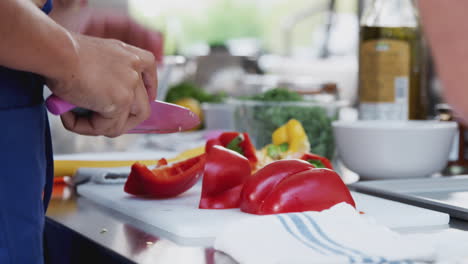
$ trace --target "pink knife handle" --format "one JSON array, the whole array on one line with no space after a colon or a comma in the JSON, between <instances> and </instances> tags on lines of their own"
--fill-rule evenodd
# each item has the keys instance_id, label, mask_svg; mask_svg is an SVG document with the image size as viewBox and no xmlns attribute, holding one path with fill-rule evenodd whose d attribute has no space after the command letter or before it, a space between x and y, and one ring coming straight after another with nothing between
<instances>
[{"instance_id":1,"label":"pink knife handle","mask_svg":"<svg viewBox=\"0 0 468 264\"><path fill-rule=\"evenodd\" d=\"M46 106L51 113L55 115L60 115L69 111L75 108L76 106L67 102L56 96L54 95L49 96L46 101Z\"/></svg>"}]
</instances>

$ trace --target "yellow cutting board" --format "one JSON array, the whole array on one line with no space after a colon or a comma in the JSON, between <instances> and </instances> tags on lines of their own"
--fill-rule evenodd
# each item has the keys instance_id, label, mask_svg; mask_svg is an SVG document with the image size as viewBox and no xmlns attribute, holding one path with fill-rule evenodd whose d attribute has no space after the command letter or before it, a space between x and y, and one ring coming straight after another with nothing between
<instances>
[{"instance_id":1,"label":"yellow cutting board","mask_svg":"<svg viewBox=\"0 0 468 264\"><path fill-rule=\"evenodd\" d=\"M78 169L83 167L92 168L124 167L128 167L132 165L136 162L142 163L146 165L156 165L157 160L54 160L54 177L69 176L73 176ZM185 151L181 153L175 157L168 159L168 162L175 162L197 156L205 152L204 146L203 146Z\"/></svg>"}]
</instances>

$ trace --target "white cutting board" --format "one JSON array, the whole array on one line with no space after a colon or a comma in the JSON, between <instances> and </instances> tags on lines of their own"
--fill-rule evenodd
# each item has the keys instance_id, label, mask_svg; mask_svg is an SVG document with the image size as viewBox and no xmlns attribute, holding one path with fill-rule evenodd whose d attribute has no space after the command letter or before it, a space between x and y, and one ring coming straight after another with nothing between
<instances>
[{"instance_id":1,"label":"white cutting board","mask_svg":"<svg viewBox=\"0 0 468 264\"><path fill-rule=\"evenodd\" d=\"M242 212L238 209L212 210L198 209L198 203L200 198L201 184L195 186L187 192L176 198L159 200L138 198L124 193L122 185L106 185L91 183L78 186L78 193L83 196L106 207L116 210L123 214L178 236L188 238L214 238L225 226L228 222L256 216ZM409 205L359 193L352 192L358 209L364 212L368 216L373 217L379 223L391 228L408 228L446 225L449 221L449 214L442 213Z\"/></svg>"}]
</instances>

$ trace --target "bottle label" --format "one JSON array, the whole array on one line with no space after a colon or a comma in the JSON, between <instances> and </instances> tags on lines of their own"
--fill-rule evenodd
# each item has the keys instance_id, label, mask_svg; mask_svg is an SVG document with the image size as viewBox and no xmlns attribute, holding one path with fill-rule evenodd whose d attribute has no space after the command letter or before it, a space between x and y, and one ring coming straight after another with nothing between
<instances>
[{"instance_id":1,"label":"bottle label","mask_svg":"<svg viewBox=\"0 0 468 264\"><path fill-rule=\"evenodd\" d=\"M409 87L410 65L410 46L406 41L385 39L364 41L361 45L360 56L360 103L359 110L361 119L392 120L405 120L409 119Z\"/></svg>"}]
</instances>

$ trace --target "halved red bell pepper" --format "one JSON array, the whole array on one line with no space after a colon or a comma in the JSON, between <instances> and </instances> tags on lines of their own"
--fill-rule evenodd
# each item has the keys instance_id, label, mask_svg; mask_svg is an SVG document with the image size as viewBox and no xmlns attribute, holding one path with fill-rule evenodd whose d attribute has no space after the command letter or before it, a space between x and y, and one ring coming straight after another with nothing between
<instances>
[{"instance_id":1,"label":"halved red bell pepper","mask_svg":"<svg viewBox=\"0 0 468 264\"><path fill-rule=\"evenodd\" d=\"M165 162L160 160L156 168L151 170L146 166L140 163L135 163L132 167L131 172L124 186L124 191L132 195L157 198L165 198L177 196L191 188L198 180L202 176L205 162L205 154L196 157L172 164L173 165L164 165Z\"/></svg>"},{"instance_id":2,"label":"halved red bell pepper","mask_svg":"<svg viewBox=\"0 0 468 264\"><path fill-rule=\"evenodd\" d=\"M214 145L219 145L224 147L235 151L241 154L246 157L249 161L252 169L255 169L258 161L256 154L256 150L250 139L249 135L247 133L233 132L225 132L216 138L208 140L206 144L206 152L207 154Z\"/></svg>"},{"instance_id":3,"label":"halved red bell pepper","mask_svg":"<svg viewBox=\"0 0 468 264\"><path fill-rule=\"evenodd\" d=\"M244 185L241 196L241 210L248 213L264 215L265 214L271 214L308 211L321 211L341 202L346 202L355 207L355 203L348 189L336 172L328 169L319 169L306 162L298 160L281 160L271 163L258 171L247 180Z\"/></svg>"},{"instance_id":4,"label":"halved red bell pepper","mask_svg":"<svg viewBox=\"0 0 468 264\"><path fill-rule=\"evenodd\" d=\"M314 168L290 176L281 181L272 191L265 200L259 213L262 214L271 214L308 211L321 211L329 208L341 202L345 202L355 207L355 203L349 191L337 173L331 170Z\"/></svg>"},{"instance_id":5,"label":"halved red bell pepper","mask_svg":"<svg viewBox=\"0 0 468 264\"><path fill-rule=\"evenodd\" d=\"M308 162L315 166L313 167L320 168L327 168L331 170L333 170L333 167L330 161L326 158L315 154L310 153L306 153L302 155L300 159Z\"/></svg>"},{"instance_id":6,"label":"halved red bell pepper","mask_svg":"<svg viewBox=\"0 0 468 264\"><path fill-rule=\"evenodd\" d=\"M236 152L220 146L214 145L207 154L202 185L202 190L199 208L204 209L220 209L235 208L239 207L240 199L240 195L244 181L250 176L251 170L248 159Z\"/></svg>"},{"instance_id":7,"label":"halved red bell pepper","mask_svg":"<svg viewBox=\"0 0 468 264\"><path fill-rule=\"evenodd\" d=\"M282 160L271 163L259 170L246 181L243 188L241 196L241 203L240 207L242 211L255 214L260 210L265 199L277 184L286 177L291 175L315 167L307 162L300 160Z\"/></svg>"}]
</instances>

